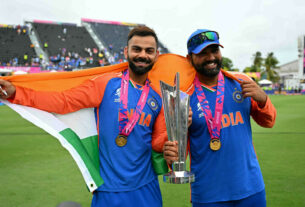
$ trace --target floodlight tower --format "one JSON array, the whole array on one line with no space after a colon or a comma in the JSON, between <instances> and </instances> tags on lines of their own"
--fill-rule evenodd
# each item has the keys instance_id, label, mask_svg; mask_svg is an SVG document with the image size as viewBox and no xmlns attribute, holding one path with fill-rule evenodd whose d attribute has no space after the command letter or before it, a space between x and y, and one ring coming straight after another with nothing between
<instances>
[{"instance_id":1,"label":"floodlight tower","mask_svg":"<svg viewBox=\"0 0 305 207\"><path fill-rule=\"evenodd\" d=\"M305 49L304 51L305 45L305 35L300 35L298 39L298 56L299 74L300 83L303 89L305 89Z\"/></svg>"}]
</instances>

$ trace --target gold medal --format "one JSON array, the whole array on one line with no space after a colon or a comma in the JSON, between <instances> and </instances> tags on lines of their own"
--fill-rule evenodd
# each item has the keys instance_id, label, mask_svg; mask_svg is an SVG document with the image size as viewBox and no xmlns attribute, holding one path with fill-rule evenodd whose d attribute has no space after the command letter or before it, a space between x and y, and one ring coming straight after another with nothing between
<instances>
[{"instance_id":1,"label":"gold medal","mask_svg":"<svg viewBox=\"0 0 305 207\"><path fill-rule=\"evenodd\" d=\"M210 144L210 148L214 151L216 151L220 149L221 148L221 144L220 139L211 139Z\"/></svg>"},{"instance_id":2,"label":"gold medal","mask_svg":"<svg viewBox=\"0 0 305 207\"><path fill-rule=\"evenodd\" d=\"M126 145L127 143L127 137L124 135L119 134L115 140L116 144L120 147L122 147Z\"/></svg>"}]
</instances>

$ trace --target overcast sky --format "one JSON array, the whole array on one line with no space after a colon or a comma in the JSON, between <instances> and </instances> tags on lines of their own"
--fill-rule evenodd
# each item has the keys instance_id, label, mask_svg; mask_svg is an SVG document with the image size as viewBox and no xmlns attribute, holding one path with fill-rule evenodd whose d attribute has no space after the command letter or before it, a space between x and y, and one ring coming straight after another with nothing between
<instances>
[{"instance_id":1,"label":"overcast sky","mask_svg":"<svg viewBox=\"0 0 305 207\"><path fill-rule=\"evenodd\" d=\"M275 57L280 61L280 65L297 59L297 38L301 35L305 35L305 0L189 0L156 0L150 1L136 0L38 0L0 0L1 11L0 14L0 24L23 24L23 20L32 20L37 19L80 24L81 18L87 18L114 21L133 23L144 24L154 29L162 42L171 52L185 56L187 52L186 49L186 41L191 33L199 28L205 28L218 31L220 35L220 42L225 47L221 51L224 56L229 58L233 61L234 67L241 69L252 64L253 60L253 54L257 51L261 51L264 57L270 52L274 52Z\"/></svg>"}]
</instances>

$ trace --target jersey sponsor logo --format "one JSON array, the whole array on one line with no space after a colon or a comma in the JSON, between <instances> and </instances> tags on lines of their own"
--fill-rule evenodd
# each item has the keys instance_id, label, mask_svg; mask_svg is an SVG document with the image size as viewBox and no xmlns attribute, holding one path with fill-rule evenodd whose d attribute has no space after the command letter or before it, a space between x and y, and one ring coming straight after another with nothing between
<instances>
[{"instance_id":1,"label":"jersey sponsor logo","mask_svg":"<svg viewBox=\"0 0 305 207\"><path fill-rule=\"evenodd\" d=\"M228 114L222 114L222 128L225 128L231 126L236 126L242 124L244 124L244 121L242 115L240 111L235 111L237 112L232 112ZM199 114L199 118L203 117L204 116L203 112ZM198 111L202 111L201 109L199 110L198 108Z\"/></svg>"},{"instance_id":2,"label":"jersey sponsor logo","mask_svg":"<svg viewBox=\"0 0 305 207\"><path fill-rule=\"evenodd\" d=\"M242 115L240 111L239 111L234 112L236 113L232 112L228 114L223 114L222 117L222 128L225 128L230 126L234 126L242 124L244 124L244 121Z\"/></svg>"},{"instance_id":3,"label":"jersey sponsor logo","mask_svg":"<svg viewBox=\"0 0 305 207\"><path fill-rule=\"evenodd\" d=\"M242 92L240 91L238 91L235 89L236 90L233 94L233 100L238 103L242 103L244 99L242 95Z\"/></svg>"},{"instance_id":4,"label":"jersey sponsor logo","mask_svg":"<svg viewBox=\"0 0 305 207\"><path fill-rule=\"evenodd\" d=\"M198 101L197 106L197 111L201 111L200 115L199 113L199 118L203 117L204 115L204 114L201 107L200 103Z\"/></svg>"},{"instance_id":5,"label":"jersey sponsor logo","mask_svg":"<svg viewBox=\"0 0 305 207\"><path fill-rule=\"evenodd\" d=\"M151 109L154 111L158 109L158 105L156 100L153 98L149 98L147 102Z\"/></svg>"},{"instance_id":6,"label":"jersey sponsor logo","mask_svg":"<svg viewBox=\"0 0 305 207\"><path fill-rule=\"evenodd\" d=\"M121 88L118 88L115 93L115 97L116 97L114 100L114 102L120 102L120 96Z\"/></svg>"},{"instance_id":7,"label":"jersey sponsor logo","mask_svg":"<svg viewBox=\"0 0 305 207\"><path fill-rule=\"evenodd\" d=\"M151 114L147 114L144 112L142 112L138 122L138 124L144 126L149 127L151 122L152 115ZM127 112L128 120L131 120L129 119L133 116L134 110L134 109L129 109L131 110Z\"/></svg>"}]
</instances>

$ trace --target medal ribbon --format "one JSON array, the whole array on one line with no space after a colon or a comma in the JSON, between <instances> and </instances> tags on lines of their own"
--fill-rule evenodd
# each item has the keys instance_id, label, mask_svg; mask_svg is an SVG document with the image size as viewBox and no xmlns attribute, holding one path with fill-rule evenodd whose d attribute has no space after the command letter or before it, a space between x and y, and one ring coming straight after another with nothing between
<instances>
[{"instance_id":1,"label":"medal ribbon","mask_svg":"<svg viewBox=\"0 0 305 207\"><path fill-rule=\"evenodd\" d=\"M225 89L224 86L224 78L222 72L220 71L218 78L217 88L216 101L215 109L214 118L212 117L212 113L207 99L202 88L198 77L196 76L194 81L195 89L196 94L200 104L201 108L203 111L211 138L212 139L218 139L220 138L220 134L222 115L223 108L224 94Z\"/></svg>"},{"instance_id":2,"label":"medal ribbon","mask_svg":"<svg viewBox=\"0 0 305 207\"><path fill-rule=\"evenodd\" d=\"M129 121L128 120L128 108L127 110L128 102L128 94L129 76L129 72L128 70L123 73L121 84L120 104L119 109L119 134L123 135L127 137L130 134L138 120L146 103L150 87L149 88L149 83L148 78L146 81L139 100L137 104L136 109L133 114Z\"/></svg>"}]
</instances>

